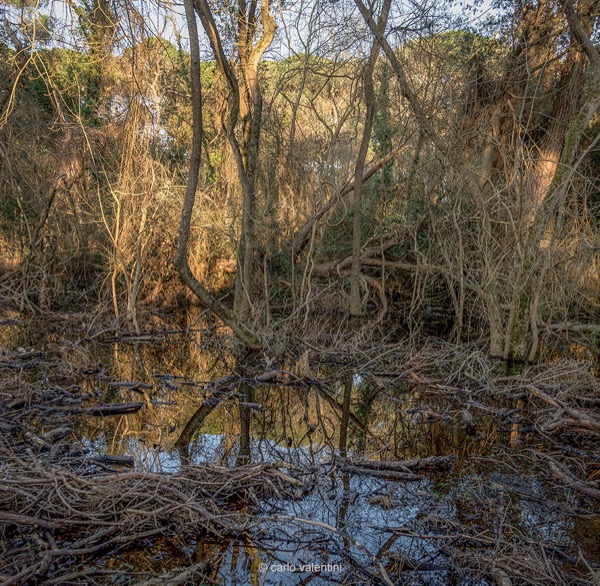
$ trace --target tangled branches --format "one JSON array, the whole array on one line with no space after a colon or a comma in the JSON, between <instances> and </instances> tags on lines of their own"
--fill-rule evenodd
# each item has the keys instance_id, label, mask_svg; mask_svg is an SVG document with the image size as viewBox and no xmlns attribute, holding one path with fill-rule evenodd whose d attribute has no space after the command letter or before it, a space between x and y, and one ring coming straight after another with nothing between
<instances>
[{"instance_id":1,"label":"tangled branches","mask_svg":"<svg viewBox=\"0 0 600 586\"><path fill-rule=\"evenodd\" d=\"M75 566L80 573L86 565L108 553L138 546L152 538L209 535L221 538L244 534L246 521L238 509L242 504L258 504L258 498L281 497L299 482L277 470L276 465L249 465L231 469L212 466L198 466L186 468L178 475L152 474L134 471L116 474L108 473L85 477L58 465L47 465L33 455L26 459L15 456L4 445L1 456L6 463L0 486L0 522L4 527L4 550L0 559L3 584L22 584L28 579L43 580L47 583L61 583Z\"/></svg>"},{"instance_id":2,"label":"tangled branches","mask_svg":"<svg viewBox=\"0 0 600 586\"><path fill-rule=\"evenodd\" d=\"M0 581L5 585L30 583L61 584L105 583L113 573L101 569L108 556L128 550L143 549L158 539L185 540L190 542L202 536L211 536L220 540L244 536L248 529L249 512L258 508L260 499L290 498L303 483L280 471L278 463L252 464L231 468L209 465L183 467L178 474L159 474L133 470L119 471L114 469L133 464L125 456L91 456L74 441L72 429L65 426L64 416L84 413L101 416L114 414L95 407L83 407L87 395L78 396L58 386L51 388L26 382L18 376L12 381L4 381L0 393L0 425L3 431L0 441L0 460L3 464L0 476ZM157 583L179 584L203 574L204 565L185 563L185 567L162 577ZM23 356L3 360L5 365L23 364ZM41 433L38 428L40 423L51 430ZM62 421L62 427L56 427L57 415ZM17 385L22 385L22 393L15 393ZM28 362L40 356L27 355Z\"/></svg>"}]
</instances>

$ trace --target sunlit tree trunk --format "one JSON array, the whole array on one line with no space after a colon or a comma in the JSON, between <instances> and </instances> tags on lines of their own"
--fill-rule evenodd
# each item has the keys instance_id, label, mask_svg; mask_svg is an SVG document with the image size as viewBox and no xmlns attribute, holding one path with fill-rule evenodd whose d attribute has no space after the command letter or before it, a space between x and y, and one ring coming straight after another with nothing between
<instances>
[{"instance_id":1,"label":"sunlit tree trunk","mask_svg":"<svg viewBox=\"0 0 600 586\"><path fill-rule=\"evenodd\" d=\"M260 10L256 1L247 2L238 0L236 40L241 73L239 75L225 55L222 38L207 0L195 0L195 6L210 42L219 69L226 81L230 92L226 131L234 155L243 198L241 235L238 250L238 268L236 279L234 310L242 321L247 320L252 300L252 268L254 259L256 184L262 117L262 94L258 76L258 66L261 58L273 41L277 25L269 11L268 0L261 0ZM241 140L236 134L237 123L241 121ZM262 29L256 41L259 21Z\"/></svg>"},{"instance_id":2,"label":"sunlit tree trunk","mask_svg":"<svg viewBox=\"0 0 600 586\"><path fill-rule=\"evenodd\" d=\"M202 96L201 87L199 42L194 8L191 0L186 0L185 4L187 24L190 37L192 100L193 125L192 148L186 192L182 212L176 252L173 263L182 280L201 301L205 306L221 318L247 347L254 350L261 349L262 343L258 336L244 325L232 311L211 295L193 275L189 266L187 252L191 225L191 221L199 178L201 158L202 132Z\"/></svg>"},{"instance_id":3,"label":"sunlit tree trunk","mask_svg":"<svg viewBox=\"0 0 600 586\"><path fill-rule=\"evenodd\" d=\"M552 120L539 150L539 160L533 174L533 195L531 219L528 223L529 229L525 244L523 265L520 272L515 299L511 307L504 344L504 358L510 360L535 360L539 346L538 329L540 289L545 285L539 275L546 274L540 263L540 251L546 233L564 206L576 165L579 144L588 125L600 105L600 68L596 59L598 52L588 39L593 23L593 3L584 6L585 13L581 21L570 2L563 2L572 35L568 56L564 62L553 106ZM586 69L584 52L592 65L592 80L584 91Z\"/></svg>"}]
</instances>

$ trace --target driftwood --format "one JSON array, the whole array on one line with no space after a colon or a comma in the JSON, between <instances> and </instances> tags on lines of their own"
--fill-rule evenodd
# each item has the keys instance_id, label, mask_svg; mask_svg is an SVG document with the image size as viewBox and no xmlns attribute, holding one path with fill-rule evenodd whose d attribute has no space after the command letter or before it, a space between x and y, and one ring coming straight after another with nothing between
<instances>
[{"instance_id":1,"label":"driftwood","mask_svg":"<svg viewBox=\"0 0 600 586\"><path fill-rule=\"evenodd\" d=\"M159 537L180 539L184 536L191 540L203 534L210 534L222 541L229 537L244 536L247 530L247 512L263 498L291 498L303 483L278 469L279 463L255 464L233 468L207 465L187 467L178 474L161 474L132 471L120 473L97 472L91 476L82 476L60 462L49 465L30 451L17 454L0 442L0 456L3 462L3 472L0 481L0 526L5 542L5 551L11 550L11 555L0 556L0 581L5 585L30 583L71 583L69 577L75 566L79 572L96 568L99 560L122 547L143 548ZM116 456L99 456L94 459L111 463L126 464L130 460ZM21 547L22 543L37 543L36 547ZM174 578L190 568L180 568ZM180 583L166 579L159 583Z\"/></svg>"},{"instance_id":2,"label":"driftwood","mask_svg":"<svg viewBox=\"0 0 600 586\"><path fill-rule=\"evenodd\" d=\"M57 428L39 436L29 431L24 431L23 436L31 446L37 449L40 453L44 452L49 453L48 457L48 461L61 463L64 467L69 467L75 469L81 469L90 464L94 465L99 464L104 470L112 470L105 467L111 465L133 467L135 462L134 458L130 456L103 454L88 456L87 451L76 447L72 447L67 444L53 445L72 433L70 429L62 428Z\"/></svg>"},{"instance_id":3,"label":"driftwood","mask_svg":"<svg viewBox=\"0 0 600 586\"><path fill-rule=\"evenodd\" d=\"M398 461L375 461L375 460L347 458L342 461L356 467L378 470L409 472L417 470L446 470L450 468L454 462L455 458L453 454L442 456L434 456L417 459Z\"/></svg>"},{"instance_id":4,"label":"driftwood","mask_svg":"<svg viewBox=\"0 0 600 586\"><path fill-rule=\"evenodd\" d=\"M86 408L75 412L96 416L108 416L137 413L145 404L142 402L127 402L129 403L113 404L102 404Z\"/></svg>"},{"instance_id":5,"label":"driftwood","mask_svg":"<svg viewBox=\"0 0 600 586\"><path fill-rule=\"evenodd\" d=\"M432 470L446 470L454 463L454 455L447 455L445 456L435 456L419 459L400 461L378 461L359 458L342 458L338 459L338 463L341 468L346 471L358 474L366 474L380 478L396 481L404 481L408 482L421 480L422 476L415 473L415 471Z\"/></svg>"},{"instance_id":6,"label":"driftwood","mask_svg":"<svg viewBox=\"0 0 600 586\"><path fill-rule=\"evenodd\" d=\"M93 456L86 458L91 462L97 462L102 464L122 466L133 467L135 462L134 458L130 456L124 456L104 454Z\"/></svg>"},{"instance_id":7,"label":"driftwood","mask_svg":"<svg viewBox=\"0 0 600 586\"><path fill-rule=\"evenodd\" d=\"M46 414L53 414L58 413L72 415L78 415L82 414L94 416L110 416L136 413L146 404L143 402L125 402L127 403L103 404L99 404L88 407L81 407L77 405L63 405L35 403L27 406L32 413L37 411ZM18 404L10 406L12 409L25 407L25 405ZM85 398L82 398L78 403L84 402Z\"/></svg>"},{"instance_id":8,"label":"driftwood","mask_svg":"<svg viewBox=\"0 0 600 586\"><path fill-rule=\"evenodd\" d=\"M600 499L600 489L595 487L593 484L581 480L573 474L569 468L548 454L539 452L535 452L537 456L547 462L554 477L563 482L566 486L583 493L595 499Z\"/></svg>"},{"instance_id":9,"label":"driftwood","mask_svg":"<svg viewBox=\"0 0 600 586\"><path fill-rule=\"evenodd\" d=\"M570 407L564 402L550 396L541 389L536 386L530 384L525 387L531 395L542 400L557 409L553 417L542 426L543 430L552 432L565 427L571 427L587 429L587 430L600 432L600 419L589 413Z\"/></svg>"},{"instance_id":10,"label":"driftwood","mask_svg":"<svg viewBox=\"0 0 600 586\"><path fill-rule=\"evenodd\" d=\"M49 444L53 444L60 441L68 436L72 433L71 429L67 427L58 427L47 432L41 435L40 439Z\"/></svg>"},{"instance_id":11,"label":"driftwood","mask_svg":"<svg viewBox=\"0 0 600 586\"><path fill-rule=\"evenodd\" d=\"M372 468L373 467L355 466L347 462L340 460L338 463L343 470L350 473L363 475L367 475L392 481L410 482L422 480L422 476L409 472L396 470Z\"/></svg>"},{"instance_id":12,"label":"driftwood","mask_svg":"<svg viewBox=\"0 0 600 586\"><path fill-rule=\"evenodd\" d=\"M117 381L109 383L109 386L116 387L121 387L129 389L127 390L137 391L141 389L152 389L153 387L151 384L139 382L131 381Z\"/></svg>"}]
</instances>

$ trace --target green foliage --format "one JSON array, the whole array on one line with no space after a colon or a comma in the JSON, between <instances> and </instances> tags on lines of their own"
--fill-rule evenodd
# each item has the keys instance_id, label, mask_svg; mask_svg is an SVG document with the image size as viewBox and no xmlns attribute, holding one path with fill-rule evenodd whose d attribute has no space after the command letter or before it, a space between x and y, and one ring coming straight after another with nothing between
<instances>
[{"instance_id":1,"label":"green foliage","mask_svg":"<svg viewBox=\"0 0 600 586\"><path fill-rule=\"evenodd\" d=\"M434 35L436 51L443 55L448 62L459 65L472 63L475 60L486 61L489 67L495 59L507 50L494 39L480 34L462 30L454 30L441 33Z\"/></svg>"},{"instance_id":2,"label":"green foliage","mask_svg":"<svg viewBox=\"0 0 600 586\"><path fill-rule=\"evenodd\" d=\"M65 108L70 115L81 124L92 126L98 126L100 122L98 111L101 87L100 76L100 64L84 53L67 49L54 49L42 52L41 57L51 81L60 97Z\"/></svg>"},{"instance_id":3,"label":"green foliage","mask_svg":"<svg viewBox=\"0 0 600 586\"><path fill-rule=\"evenodd\" d=\"M220 77L216 63L217 62L211 61L205 61L201 63L201 80L202 86L204 91L209 91L213 89L216 85L217 81ZM189 73L186 66L185 75L187 77ZM189 58L187 54L185 58Z\"/></svg>"}]
</instances>

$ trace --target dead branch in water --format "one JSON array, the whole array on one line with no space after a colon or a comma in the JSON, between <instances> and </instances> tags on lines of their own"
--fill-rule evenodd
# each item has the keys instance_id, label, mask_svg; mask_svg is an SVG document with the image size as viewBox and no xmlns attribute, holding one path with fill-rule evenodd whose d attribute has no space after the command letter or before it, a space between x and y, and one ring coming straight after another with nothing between
<instances>
[{"instance_id":1,"label":"dead branch in water","mask_svg":"<svg viewBox=\"0 0 600 586\"><path fill-rule=\"evenodd\" d=\"M381 461L369 460L361 458L349 458L343 461L356 467L368 468L376 470L382 470L406 472L417 470L447 470L454 462L455 456L450 454L445 456L434 456L410 460L396 461Z\"/></svg>"},{"instance_id":2,"label":"dead branch in water","mask_svg":"<svg viewBox=\"0 0 600 586\"><path fill-rule=\"evenodd\" d=\"M530 450L513 451L506 465L516 473L502 480L483 473L476 478L444 479L439 500L426 501L420 515L400 528L373 527L377 531L393 533L379 552L346 546L351 524L329 528L314 519L294 519L306 531L314 533L325 557L339 555L351 568L347 584L384 580L378 560L393 584L422 571L464 571L470 578L507 583L556 584L585 583L585 563L571 546L560 543L535 543L521 526L500 527L490 521L520 518L523 501L583 510L597 486L592 432L582 426L545 430L543 425L553 413L562 412L565 419L598 418L598 381L581 364L562 362L508 376L480 353L436 341L418 350L403 343L369 347L348 344L343 352L312 347L307 378L267 363L268 373L233 373L211 382L192 381L173 375L153 375L154 379L175 383L167 387L193 392L206 411L213 396L218 404L236 397L239 384L268 389L246 407L268 409L271 398L289 386L331 405L330 418L339 413L339 390L335 382L342 368L370 387L379 402L392 401L409 423L417 418L412 405L430 404L445 417L430 421L419 417L419 427L459 424L467 407L478 424L479 417L492 419L500 426L526 426L562 451L570 433L577 433L576 456L550 456L555 466L541 456L536 477L520 485L518 457L532 463ZM106 559L123 561L126 555L140 556L154 547L163 554L172 543L238 539L260 542L269 518L254 516L265 499L284 501L314 490L310 498L323 489L323 480L341 484L341 478L375 488L367 503L384 511L404 505L391 488L391 483L424 479L421 470L439 471L453 464L448 455L407 460L399 458L420 455L418 450L392 452L386 438L369 419L352 421L370 440L364 455L341 459L332 452L330 462L315 460L315 468L299 470L299 477L291 464L249 465L232 469L215 466L185 467L179 474L167 475L128 469L127 457L86 454L64 414L72 418L90 408L100 395L87 394L67 382L30 384L18 372L32 373L24 365L42 360L44 371L64 367L42 355L26 351L4 356L6 363L22 367L5 369L6 379L0 386L0 457L4 466L0 489L0 523L4 531L4 549L0 557L0 581L12 584L37 581L49 584L108 583L114 574L102 573ZM136 572L135 583L160 584L210 583L202 563L160 569L156 576ZM541 485L551 474L560 481L551 490L578 491L577 504L550 502L547 494L527 490ZM420 485L401 487L408 492L426 494L427 480ZM460 502L460 516L446 513L446 503ZM39 429L33 423L47 418L60 427ZM433 545L434 554L422 558L411 553ZM500 468L506 463L494 452L489 463ZM352 487L344 495L350 499L364 497ZM274 540L289 530L279 522ZM138 383L110 383L131 390ZM284 459L280 444L270 453ZM320 366L327 360L335 364L331 371ZM465 453L457 451L462 472ZM529 392L528 384L542 393Z\"/></svg>"},{"instance_id":3,"label":"dead branch in water","mask_svg":"<svg viewBox=\"0 0 600 586\"><path fill-rule=\"evenodd\" d=\"M534 453L539 458L547 462L554 477L558 479L568 487L585 494L595 499L600 499L600 489L596 487L597 483L583 481L573 474L569 468L548 454L547 454L538 451Z\"/></svg>"},{"instance_id":4,"label":"dead branch in water","mask_svg":"<svg viewBox=\"0 0 600 586\"><path fill-rule=\"evenodd\" d=\"M290 496L302 483L277 469L278 464L255 464L233 468L204 465L184 468L179 474L157 474L141 472L107 473L84 477L59 464L49 464L34 455L17 455L4 444L0 449L4 465L0 488L0 520L6 545L13 543L13 554L0 559L0 572L6 585L23 583L30 579L57 580L75 559L80 568L95 564L97 559L127 547L138 547L149 539L188 535L191 540L200 535L212 535L221 538L245 534L246 517L239 510L239 506L256 504L259 498ZM34 537L41 528L47 532L35 550L19 550L17 543L36 541Z\"/></svg>"}]
</instances>

